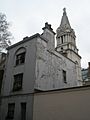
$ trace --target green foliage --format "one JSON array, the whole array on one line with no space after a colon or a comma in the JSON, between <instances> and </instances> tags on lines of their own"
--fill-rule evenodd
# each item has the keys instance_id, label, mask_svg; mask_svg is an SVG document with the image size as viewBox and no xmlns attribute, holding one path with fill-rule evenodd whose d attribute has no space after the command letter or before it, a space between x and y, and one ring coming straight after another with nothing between
<instances>
[{"instance_id":1,"label":"green foliage","mask_svg":"<svg viewBox=\"0 0 90 120\"><path fill-rule=\"evenodd\" d=\"M9 46L11 45L11 40L10 42L11 37L11 33L8 31L9 27L9 24L6 19L6 15L1 13L0 14L0 51L4 50Z\"/></svg>"}]
</instances>

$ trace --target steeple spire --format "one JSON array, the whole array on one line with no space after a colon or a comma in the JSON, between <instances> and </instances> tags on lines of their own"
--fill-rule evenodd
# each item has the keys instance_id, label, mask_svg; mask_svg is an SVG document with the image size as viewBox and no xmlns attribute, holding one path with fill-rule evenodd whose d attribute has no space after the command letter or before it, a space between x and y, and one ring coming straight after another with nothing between
<instances>
[{"instance_id":1,"label":"steeple spire","mask_svg":"<svg viewBox=\"0 0 90 120\"><path fill-rule=\"evenodd\" d=\"M67 15L66 10L66 8L64 8L63 11L63 15L61 19L61 23L59 27L57 29L57 37L56 35L57 43L57 48L56 46L57 51L66 56L72 60L74 61L73 55L76 54L78 57L78 50L76 44L76 38L74 30L71 28ZM72 51L72 55L71 53Z\"/></svg>"},{"instance_id":2,"label":"steeple spire","mask_svg":"<svg viewBox=\"0 0 90 120\"><path fill-rule=\"evenodd\" d=\"M71 28L67 15L66 10L66 8L64 8L63 11L63 16L62 16L60 25L57 29L56 34L56 38L57 42L56 51L61 54L73 61L75 63L76 63L77 76L77 80L81 80L81 77L79 73L78 75L78 71L81 71L81 67L80 63L81 57L78 53L78 50L76 44L76 38L74 30Z\"/></svg>"},{"instance_id":3,"label":"steeple spire","mask_svg":"<svg viewBox=\"0 0 90 120\"><path fill-rule=\"evenodd\" d=\"M62 28L66 28L64 27L68 28L71 28L67 15L66 10L66 8L63 8L63 16L62 17L60 27Z\"/></svg>"}]
</instances>

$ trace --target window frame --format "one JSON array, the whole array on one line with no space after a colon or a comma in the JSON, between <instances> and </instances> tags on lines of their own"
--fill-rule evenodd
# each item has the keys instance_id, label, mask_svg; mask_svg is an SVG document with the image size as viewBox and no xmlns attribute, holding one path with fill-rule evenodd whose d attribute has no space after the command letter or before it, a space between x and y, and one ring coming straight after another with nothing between
<instances>
[{"instance_id":1,"label":"window frame","mask_svg":"<svg viewBox=\"0 0 90 120\"><path fill-rule=\"evenodd\" d=\"M14 119L14 115L15 107L15 103L8 103L8 109L7 113L6 120L10 119Z\"/></svg>"},{"instance_id":2,"label":"window frame","mask_svg":"<svg viewBox=\"0 0 90 120\"><path fill-rule=\"evenodd\" d=\"M65 70L62 70L63 82L66 83L67 83L67 74Z\"/></svg>"},{"instance_id":3,"label":"window frame","mask_svg":"<svg viewBox=\"0 0 90 120\"><path fill-rule=\"evenodd\" d=\"M14 75L14 80L13 87L13 91L20 91L22 89L23 79L23 73L19 73L19 74Z\"/></svg>"},{"instance_id":4,"label":"window frame","mask_svg":"<svg viewBox=\"0 0 90 120\"><path fill-rule=\"evenodd\" d=\"M25 52L22 52L18 54L16 54L16 58L15 65L17 66L25 63L25 53L27 52L23 51Z\"/></svg>"},{"instance_id":5,"label":"window frame","mask_svg":"<svg viewBox=\"0 0 90 120\"><path fill-rule=\"evenodd\" d=\"M26 102L22 102L21 105L21 120L26 120Z\"/></svg>"},{"instance_id":6,"label":"window frame","mask_svg":"<svg viewBox=\"0 0 90 120\"><path fill-rule=\"evenodd\" d=\"M23 47L19 47L15 52L14 57L14 67L16 67L20 65L23 65L25 63L26 53L26 48L22 46ZM24 55L23 56L25 57L22 57L22 55L23 53ZM24 58L22 61L21 58ZM21 57L20 58L20 56L21 56Z\"/></svg>"}]
</instances>

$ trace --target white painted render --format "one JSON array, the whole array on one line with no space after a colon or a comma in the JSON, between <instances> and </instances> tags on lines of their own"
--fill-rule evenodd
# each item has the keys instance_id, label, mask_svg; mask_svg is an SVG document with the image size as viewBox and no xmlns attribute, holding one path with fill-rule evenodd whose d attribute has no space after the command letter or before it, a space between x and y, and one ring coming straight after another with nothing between
<instances>
[{"instance_id":1,"label":"white painted render","mask_svg":"<svg viewBox=\"0 0 90 120\"><path fill-rule=\"evenodd\" d=\"M58 50L60 46L58 44L56 49L55 47L55 34L50 24L46 23L45 22L45 27L42 29L44 30L42 34L36 34L30 37L27 37L23 39L23 40L8 48L8 51L6 63L4 77L3 82L1 96L2 94L1 113L1 120L5 120L8 110L8 103L12 103L13 101L16 105L15 110L15 116L14 120L20 120L20 115L21 115L20 111L21 111L20 105L23 101L27 103L27 107L26 112L27 110L26 120L33 120L32 117L33 117L32 112L33 114L33 101L34 103L33 97L34 96L30 94L33 94L35 90L43 90L41 91L49 90L53 90L57 89L73 87L79 86L82 84L78 81L81 81L81 74L80 57L78 57L78 54L74 54L75 51L70 53L70 51L68 51L68 57L66 57L58 51ZM22 89L19 91L13 91L14 78L14 74L15 75L19 73L23 73ZM24 48L26 52L25 55L25 63L17 66L15 65L16 57L16 53L20 48ZM63 70L66 71L66 83L64 82L63 77ZM67 25L70 29L69 22L69 20L65 21L65 20L67 17L65 16L64 18L64 23L62 20L62 25L66 22L69 24ZM73 39L73 43L76 44L75 42ZM22 49L18 52L20 52L24 49ZM69 36L68 39L64 39L67 40L69 40ZM65 47L67 50L67 45ZM59 39L57 38L56 38L57 40ZM70 40L71 42L71 37ZM29 114L30 112L30 116Z\"/></svg>"},{"instance_id":2,"label":"white painted render","mask_svg":"<svg viewBox=\"0 0 90 120\"><path fill-rule=\"evenodd\" d=\"M60 54L56 51L51 51L47 50L47 43L45 41L41 42L43 41L39 38L38 37L37 44L37 51L36 68L36 75L35 88L43 90L57 89L61 88L70 87L77 86L78 84L77 77L76 68L76 64L69 59L68 59ZM67 79L67 83L64 83L63 79L62 70L65 70L66 72Z\"/></svg>"}]
</instances>

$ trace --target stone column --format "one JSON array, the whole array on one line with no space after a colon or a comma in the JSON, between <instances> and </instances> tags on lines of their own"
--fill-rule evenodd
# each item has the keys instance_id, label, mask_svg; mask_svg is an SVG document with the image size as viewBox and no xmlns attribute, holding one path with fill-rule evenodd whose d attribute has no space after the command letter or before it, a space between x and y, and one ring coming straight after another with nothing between
<instances>
[{"instance_id":1,"label":"stone column","mask_svg":"<svg viewBox=\"0 0 90 120\"><path fill-rule=\"evenodd\" d=\"M61 36L60 38L60 45L61 43Z\"/></svg>"},{"instance_id":2,"label":"stone column","mask_svg":"<svg viewBox=\"0 0 90 120\"><path fill-rule=\"evenodd\" d=\"M70 34L70 42L72 42L72 36Z\"/></svg>"},{"instance_id":3,"label":"stone column","mask_svg":"<svg viewBox=\"0 0 90 120\"><path fill-rule=\"evenodd\" d=\"M60 43L61 45L61 37L59 38L57 38L57 47Z\"/></svg>"},{"instance_id":4,"label":"stone column","mask_svg":"<svg viewBox=\"0 0 90 120\"><path fill-rule=\"evenodd\" d=\"M63 44L65 41L64 35L63 34Z\"/></svg>"},{"instance_id":5,"label":"stone column","mask_svg":"<svg viewBox=\"0 0 90 120\"><path fill-rule=\"evenodd\" d=\"M70 41L69 36L70 35L67 35L68 41L69 42Z\"/></svg>"},{"instance_id":6,"label":"stone column","mask_svg":"<svg viewBox=\"0 0 90 120\"><path fill-rule=\"evenodd\" d=\"M66 39L68 43L68 35L66 35Z\"/></svg>"},{"instance_id":7,"label":"stone column","mask_svg":"<svg viewBox=\"0 0 90 120\"><path fill-rule=\"evenodd\" d=\"M66 43L67 41L67 34L66 36Z\"/></svg>"},{"instance_id":8,"label":"stone column","mask_svg":"<svg viewBox=\"0 0 90 120\"><path fill-rule=\"evenodd\" d=\"M72 40L74 44L75 45L76 45L75 40L74 36L73 38L72 36Z\"/></svg>"},{"instance_id":9,"label":"stone column","mask_svg":"<svg viewBox=\"0 0 90 120\"><path fill-rule=\"evenodd\" d=\"M64 36L65 42L66 44L66 35Z\"/></svg>"},{"instance_id":10,"label":"stone column","mask_svg":"<svg viewBox=\"0 0 90 120\"><path fill-rule=\"evenodd\" d=\"M73 36L72 35L71 38L71 42L74 43L73 39L74 40Z\"/></svg>"},{"instance_id":11,"label":"stone column","mask_svg":"<svg viewBox=\"0 0 90 120\"><path fill-rule=\"evenodd\" d=\"M71 42L71 35L67 35L69 36L68 40L69 38L69 42Z\"/></svg>"},{"instance_id":12,"label":"stone column","mask_svg":"<svg viewBox=\"0 0 90 120\"><path fill-rule=\"evenodd\" d=\"M57 37L57 47L59 44L59 39Z\"/></svg>"}]
</instances>

